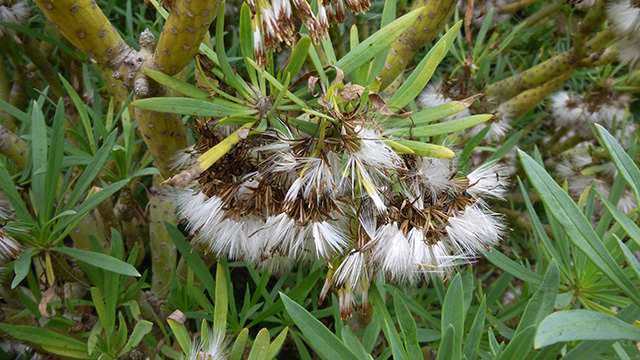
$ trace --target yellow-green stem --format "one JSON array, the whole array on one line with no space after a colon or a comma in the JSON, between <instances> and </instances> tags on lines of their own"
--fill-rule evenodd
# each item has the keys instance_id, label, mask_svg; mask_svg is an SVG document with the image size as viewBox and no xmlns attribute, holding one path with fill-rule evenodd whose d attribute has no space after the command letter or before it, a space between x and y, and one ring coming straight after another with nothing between
<instances>
[{"instance_id":1,"label":"yellow-green stem","mask_svg":"<svg viewBox=\"0 0 640 360\"><path fill-rule=\"evenodd\" d=\"M457 2L452 0L419 0L413 2L412 10L424 7L422 12L414 23L397 40L392 43L380 76L382 80L381 85L381 91L392 83L407 66L415 54L433 40L435 39L454 12Z\"/></svg>"},{"instance_id":2,"label":"yellow-green stem","mask_svg":"<svg viewBox=\"0 0 640 360\"><path fill-rule=\"evenodd\" d=\"M10 160L23 169L26 164L29 147L22 139L6 127L0 125L0 154L7 156Z\"/></svg>"},{"instance_id":3,"label":"yellow-green stem","mask_svg":"<svg viewBox=\"0 0 640 360\"><path fill-rule=\"evenodd\" d=\"M34 0L45 15L68 40L79 49L100 63L105 65L113 62L120 53L129 48L98 6L94 0Z\"/></svg>"},{"instance_id":4,"label":"yellow-green stem","mask_svg":"<svg viewBox=\"0 0 640 360\"><path fill-rule=\"evenodd\" d=\"M159 70L171 75L176 74L185 67L198 51L199 46L208 30L212 20L217 11L220 0L176 0L172 10L163 28L154 57L155 63Z\"/></svg>"}]
</instances>

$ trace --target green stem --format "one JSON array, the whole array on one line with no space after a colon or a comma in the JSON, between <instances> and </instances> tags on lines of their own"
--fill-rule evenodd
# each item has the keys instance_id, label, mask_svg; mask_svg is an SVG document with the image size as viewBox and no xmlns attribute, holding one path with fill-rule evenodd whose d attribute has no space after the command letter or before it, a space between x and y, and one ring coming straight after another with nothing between
<instances>
[{"instance_id":1,"label":"green stem","mask_svg":"<svg viewBox=\"0 0 640 360\"><path fill-rule=\"evenodd\" d=\"M27 161L27 157L29 150L28 144L6 127L0 125L0 153L8 157L13 162L20 167L24 169Z\"/></svg>"}]
</instances>

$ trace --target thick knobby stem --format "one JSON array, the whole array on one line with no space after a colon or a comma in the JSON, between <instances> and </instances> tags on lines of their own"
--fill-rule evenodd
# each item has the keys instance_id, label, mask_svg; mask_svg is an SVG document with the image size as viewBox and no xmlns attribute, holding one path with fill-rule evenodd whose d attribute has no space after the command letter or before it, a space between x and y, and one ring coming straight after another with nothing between
<instances>
[{"instance_id":1,"label":"thick knobby stem","mask_svg":"<svg viewBox=\"0 0 640 360\"><path fill-rule=\"evenodd\" d=\"M395 41L392 44L383 69L380 76L382 80L381 89L383 89L394 81L399 74L405 69L417 51L423 48L434 39L435 39L453 13L457 2L452 0L419 0L414 2L412 9L416 9L424 6L424 9L413 25L408 29Z\"/></svg>"},{"instance_id":2,"label":"thick knobby stem","mask_svg":"<svg viewBox=\"0 0 640 360\"><path fill-rule=\"evenodd\" d=\"M116 64L121 54L127 53L130 49L103 13L94 0L34 0L45 15L64 36L78 48L101 64Z\"/></svg>"},{"instance_id":3,"label":"thick knobby stem","mask_svg":"<svg viewBox=\"0 0 640 360\"><path fill-rule=\"evenodd\" d=\"M0 154L7 156L10 160L22 168L24 168L26 163L29 149L28 144L10 130L7 128L0 125Z\"/></svg>"},{"instance_id":4,"label":"thick knobby stem","mask_svg":"<svg viewBox=\"0 0 640 360\"><path fill-rule=\"evenodd\" d=\"M149 214L151 221L149 225L150 229L150 247L152 262L152 279L151 292L159 298L163 298L169 289L168 286L172 278L173 272L176 267L177 255L177 250L168 233L163 222L167 222L175 225L176 221L175 216L175 210L170 193L172 189L168 186L159 183L163 180L158 176L154 176L153 196L149 204L150 212Z\"/></svg>"},{"instance_id":5,"label":"thick knobby stem","mask_svg":"<svg viewBox=\"0 0 640 360\"><path fill-rule=\"evenodd\" d=\"M167 19L160 38L158 42L158 46L154 55L154 60L158 69L168 74L172 75L177 73L184 68L197 52L200 44L204 38L208 30L212 20L217 11L220 0L177 0L170 15Z\"/></svg>"}]
</instances>

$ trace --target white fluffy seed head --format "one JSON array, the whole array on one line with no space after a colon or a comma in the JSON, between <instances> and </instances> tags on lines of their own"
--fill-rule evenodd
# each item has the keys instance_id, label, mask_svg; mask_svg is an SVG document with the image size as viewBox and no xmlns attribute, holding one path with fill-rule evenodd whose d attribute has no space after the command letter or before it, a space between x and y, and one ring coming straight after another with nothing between
<instances>
[{"instance_id":1,"label":"white fluffy seed head","mask_svg":"<svg viewBox=\"0 0 640 360\"><path fill-rule=\"evenodd\" d=\"M632 1L628 0L617 0L609 2L606 6L606 10L608 18L619 36L624 36L631 35L635 37L640 37L640 7L634 6Z\"/></svg>"},{"instance_id":2,"label":"white fluffy seed head","mask_svg":"<svg viewBox=\"0 0 640 360\"><path fill-rule=\"evenodd\" d=\"M506 169L502 166L494 162L489 163L485 163L467 175L470 186L466 191L475 198L491 198L503 200L504 199L503 195L505 191L508 180Z\"/></svg>"},{"instance_id":3,"label":"white fluffy seed head","mask_svg":"<svg viewBox=\"0 0 640 360\"><path fill-rule=\"evenodd\" d=\"M24 25L29 15L29 11L25 0L11 4L0 4L0 21L14 24L19 25ZM8 33L12 33L13 30L0 26L0 37L4 37Z\"/></svg>"},{"instance_id":4,"label":"white fluffy seed head","mask_svg":"<svg viewBox=\"0 0 640 360\"><path fill-rule=\"evenodd\" d=\"M501 239L505 226L502 222L502 218L498 214L491 211L476 203L477 204L467 206L463 212L449 218L449 225L445 228L451 241L451 245L458 249L458 253L475 255L487 249L491 246L497 245Z\"/></svg>"}]
</instances>

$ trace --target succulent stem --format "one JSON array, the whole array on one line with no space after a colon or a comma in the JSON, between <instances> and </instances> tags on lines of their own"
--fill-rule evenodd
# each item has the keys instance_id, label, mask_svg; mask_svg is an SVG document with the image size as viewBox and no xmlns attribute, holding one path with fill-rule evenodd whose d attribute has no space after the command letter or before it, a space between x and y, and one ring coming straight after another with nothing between
<instances>
[{"instance_id":1,"label":"succulent stem","mask_svg":"<svg viewBox=\"0 0 640 360\"><path fill-rule=\"evenodd\" d=\"M382 80L381 89L382 90L392 83L402 71L406 68L416 52L423 48L434 39L435 39L446 23L452 15L457 2L452 0L421 0L413 2L412 11L424 6L423 10L413 25L408 29L395 41L391 45L384 67L380 76Z\"/></svg>"},{"instance_id":2,"label":"succulent stem","mask_svg":"<svg viewBox=\"0 0 640 360\"><path fill-rule=\"evenodd\" d=\"M165 185L161 184L162 178L158 176L154 176L152 192L153 196L149 203L150 212L149 214L151 221L149 225L150 237L150 249L152 261L152 276L151 293L155 294L158 298L163 298L167 292L174 271L176 267L177 253L176 248L167 231L164 224L165 221L172 224L176 224L175 213L175 208L171 200L170 187Z\"/></svg>"},{"instance_id":3,"label":"succulent stem","mask_svg":"<svg viewBox=\"0 0 640 360\"><path fill-rule=\"evenodd\" d=\"M45 15L64 36L75 46L101 64L116 64L123 51L130 49L103 13L94 0L34 0Z\"/></svg>"},{"instance_id":4,"label":"succulent stem","mask_svg":"<svg viewBox=\"0 0 640 360\"><path fill-rule=\"evenodd\" d=\"M220 0L200 0L196 1L188 0L176 0L172 10L163 28L154 57L154 61L158 69L170 75L176 74L185 67L198 51L199 46L208 30L212 20L217 11Z\"/></svg>"},{"instance_id":5,"label":"succulent stem","mask_svg":"<svg viewBox=\"0 0 640 360\"><path fill-rule=\"evenodd\" d=\"M24 168L26 164L29 147L27 143L6 127L0 125L0 154L7 156L10 160L22 168Z\"/></svg>"}]
</instances>

